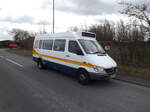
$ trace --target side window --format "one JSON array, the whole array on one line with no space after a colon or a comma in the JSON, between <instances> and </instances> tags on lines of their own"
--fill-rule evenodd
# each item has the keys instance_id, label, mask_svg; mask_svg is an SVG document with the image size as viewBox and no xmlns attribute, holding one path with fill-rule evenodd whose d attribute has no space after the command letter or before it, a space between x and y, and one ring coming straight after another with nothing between
<instances>
[{"instance_id":1,"label":"side window","mask_svg":"<svg viewBox=\"0 0 150 112\"><path fill-rule=\"evenodd\" d=\"M39 46L39 40L37 40L36 44L36 48L40 47Z\"/></svg>"},{"instance_id":2,"label":"side window","mask_svg":"<svg viewBox=\"0 0 150 112\"><path fill-rule=\"evenodd\" d=\"M36 48L37 50L38 46L38 42L40 41L36 40L34 44L34 48Z\"/></svg>"},{"instance_id":3,"label":"side window","mask_svg":"<svg viewBox=\"0 0 150 112\"><path fill-rule=\"evenodd\" d=\"M51 50L52 50L53 40L43 40L43 44L42 49Z\"/></svg>"},{"instance_id":4,"label":"side window","mask_svg":"<svg viewBox=\"0 0 150 112\"><path fill-rule=\"evenodd\" d=\"M47 50L52 50L53 42L53 40L47 40Z\"/></svg>"},{"instance_id":5,"label":"side window","mask_svg":"<svg viewBox=\"0 0 150 112\"><path fill-rule=\"evenodd\" d=\"M39 43L39 49L42 49L42 40L40 40Z\"/></svg>"},{"instance_id":6,"label":"side window","mask_svg":"<svg viewBox=\"0 0 150 112\"><path fill-rule=\"evenodd\" d=\"M69 42L68 49L69 52L80 55L83 55L83 53L79 46L77 42L75 41L70 40Z\"/></svg>"},{"instance_id":7,"label":"side window","mask_svg":"<svg viewBox=\"0 0 150 112\"><path fill-rule=\"evenodd\" d=\"M46 40L43 40L43 43L41 48L44 49L46 49Z\"/></svg>"},{"instance_id":8,"label":"side window","mask_svg":"<svg viewBox=\"0 0 150 112\"><path fill-rule=\"evenodd\" d=\"M66 40L60 39L56 40L55 39L54 46L53 50L56 51L62 51L62 53L65 49L65 46Z\"/></svg>"}]
</instances>

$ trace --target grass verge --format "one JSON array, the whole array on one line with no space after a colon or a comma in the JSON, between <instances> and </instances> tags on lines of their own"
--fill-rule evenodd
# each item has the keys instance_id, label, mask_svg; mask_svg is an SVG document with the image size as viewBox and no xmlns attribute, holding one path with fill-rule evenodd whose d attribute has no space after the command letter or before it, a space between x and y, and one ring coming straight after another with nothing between
<instances>
[{"instance_id":1,"label":"grass verge","mask_svg":"<svg viewBox=\"0 0 150 112\"><path fill-rule=\"evenodd\" d=\"M119 65L118 68L118 73L122 75L135 76L141 78L150 79L150 67L138 67L123 65Z\"/></svg>"},{"instance_id":2,"label":"grass verge","mask_svg":"<svg viewBox=\"0 0 150 112\"><path fill-rule=\"evenodd\" d=\"M15 53L16 54L24 56L32 56L32 51L30 50L26 50L22 49L10 48L12 49L7 49L7 52Z\"/></svg>"}]
</instances>

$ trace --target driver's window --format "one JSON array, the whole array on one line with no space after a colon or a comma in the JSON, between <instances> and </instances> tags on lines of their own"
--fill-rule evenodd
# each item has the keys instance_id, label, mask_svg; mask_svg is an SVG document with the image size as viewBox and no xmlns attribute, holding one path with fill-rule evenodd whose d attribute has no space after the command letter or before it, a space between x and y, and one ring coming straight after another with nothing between
<instances>
[{"instance_id":1,"label":"driver's window","mask_svg":"<svg viewBox=\"0 0 150 112\"><path fill-rule=\"evenodd\" d=\"M68 51L75 54L81 53L79 54L83 55L83 53L79 46L77 42L73 40L70 40L68 46Z\"/></svg>"}]
</instances>

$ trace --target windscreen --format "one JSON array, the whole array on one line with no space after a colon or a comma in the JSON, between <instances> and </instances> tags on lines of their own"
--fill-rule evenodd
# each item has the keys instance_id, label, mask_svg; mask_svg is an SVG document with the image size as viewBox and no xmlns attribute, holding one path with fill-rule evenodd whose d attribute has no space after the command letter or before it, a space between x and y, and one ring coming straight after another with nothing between
<instances>
[{"instance_id":1,"label":"windscreen","mask_svg":"<svg viewBox=\"0 0 150 112\"><path fill-rule=\"evenodd\" d=\"M95 40L91 40L79 39L79 41L84 50L87 54L96 54L100 53L101 54L105 54L105 52L101 45Z\"/></svg>"}]
</instances>

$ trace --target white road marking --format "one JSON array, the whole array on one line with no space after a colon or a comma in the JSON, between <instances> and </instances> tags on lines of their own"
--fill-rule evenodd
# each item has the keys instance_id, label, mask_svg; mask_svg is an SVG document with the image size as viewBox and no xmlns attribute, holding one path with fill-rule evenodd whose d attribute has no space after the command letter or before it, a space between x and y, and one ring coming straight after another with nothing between
<instances>
[{"instance_id":1,"label":"white road marking","mask_svg":"<svg viewBox=\"0 0 150 112\"><path fill-rule=\"evenodd\" d=\"M5 58L6 60L10 62L19 66L23 68L23 65L20 64L14 61L7 58Z\"/></svg>"},{"instance_id":2,"label":"white road marking","mask_svg":"<svg viewBox=\"0 0 150 112\"><path fill-rule=\"evenodd\" d=\"M3 57L5 56L0 56L0 58L2 58L18 66L23 68L24 66L10 59Z\"/></svg>"}]
</instances>

